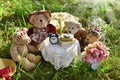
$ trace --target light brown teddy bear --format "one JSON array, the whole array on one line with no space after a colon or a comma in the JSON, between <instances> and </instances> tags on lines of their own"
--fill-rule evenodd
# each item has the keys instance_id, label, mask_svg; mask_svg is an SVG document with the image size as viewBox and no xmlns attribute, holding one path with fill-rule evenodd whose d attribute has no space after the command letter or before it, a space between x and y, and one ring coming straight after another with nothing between
<instances>
[{"instance_id":1,"label":"light brown teddy bear","mask_svg":"<svg viewBox=\"0 0 120 80\"><path fill-rule=\"evenodd\" d=\"M69 21L65 21L65 25L67 28L67 33L74 34L74 38L76 38L79 42L81 47L81 51L85 50L84 49L85 43L84 45L87 33L85 29L81 27L83 26L78 22Z\"/></svg>"},{"instance_id":2,"label":"light brown teddy bear","mask_svg":"<svg viewBox=\"0 0 120 80\"><path fill-rule=\"evenodd\" d=\"M85 44L86 44L85 46L89 45L88 44L92 44L97 41L100 41L101 36L100 38L100 33L95 30L91 30L91 29L87 31L87 36L85 40Z\"/></svg>"},{"instance_id":3,"label":"light brown teddy bear","mask_svg":"<svg viewBox=\"0 0 120 80\"><path fill-rule=\"evenodd\" d=\"M36 55L38 56L36 56L30 53L28 53L28 49L27 44L29 44L31 40L29 36L27 34L27 29L25 28L23 28L18 30L14 33L13 38L13 43L10 48L10 52L12 59L16 62L21 62L21 64L25 70L29 71L35 68L35 67L41 60L41 56Z\"/></svg>"},{"instance_id":4,"label":"light brown teddy bear","mask_svg":"<svg viewBox=\"0 0 120 80\"><path fill-rule=\"evenodd\" d=\"M49 11L45 10L41 10L39 11L35 11L31 13L27 16L28 20L29 23L33 25L31 26L33 27L29 28L28 33L28 37L29 35L31 39L31 43L28 45L29 51L33 52L37 51L40 46L41 42L46 39L49 35L49 33L57 34L56 33L56 27L51 24L49 24L49 23L51 19L51 13Z\"/></svg>"}]
</instances>

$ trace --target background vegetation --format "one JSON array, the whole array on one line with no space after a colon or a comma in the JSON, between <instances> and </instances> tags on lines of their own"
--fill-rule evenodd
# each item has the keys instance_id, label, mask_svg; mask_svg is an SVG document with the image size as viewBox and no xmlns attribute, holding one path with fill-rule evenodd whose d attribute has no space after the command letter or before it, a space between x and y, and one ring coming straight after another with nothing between
<instances>
[{"instance_id":1,"label":"background vegetation","mask_svg":"<svg viewBox=\"0 0 120 80\"><path fill-rule=\"evenodd\" d=\"M42 63L38 64L34 71L28 72L26 72L23 68L17 67L18 68L17 71L13 77L13 80L120 80L120 8L119 10L120 4L120 0L102 0L99 2L98 3L93 1L94 2L88 2L91 0L0 0L0 47L0 57L3 58L11 58L9 53L9 49L12 43L12 35L17 28L20 27L25 27L29 28L31 25L27 23L25 19L26 17L26 15L35 10L39 10L43 9L43 5L44 6L46 10L51 10L51 12L68 12L80 18L80 21L83 25L83 27L86 27L90 20L94 18L99 17L104 20L108 24L104 27L106 34L106 38L105 42L110 49L110 58L102 63L97 71L95 71L91 69L89 64L82 62L81 62L74 60L70 66L66 68L56 71L51 64L44 61ZM40 54L39 52L35 54ZM100 0L96 0L98 1Z\"/></svg>"}]
</instances>

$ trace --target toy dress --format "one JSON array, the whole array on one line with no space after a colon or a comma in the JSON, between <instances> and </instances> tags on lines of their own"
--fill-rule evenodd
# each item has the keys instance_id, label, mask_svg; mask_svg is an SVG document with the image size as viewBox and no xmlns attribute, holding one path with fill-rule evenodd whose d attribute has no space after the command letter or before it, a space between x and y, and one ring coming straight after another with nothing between
<instances>
[{"instance_id":1,"label":"toy dress","mask_svg":"<svg viewBox=\"0 0 120 80\"><path fill-rule=\"evenodd\" d=\"M31 34L30 37L33 41L40 43L48 37L48 33L44 30L46 29L40 29L35 33Z\"/></svg>"}]
</instances>

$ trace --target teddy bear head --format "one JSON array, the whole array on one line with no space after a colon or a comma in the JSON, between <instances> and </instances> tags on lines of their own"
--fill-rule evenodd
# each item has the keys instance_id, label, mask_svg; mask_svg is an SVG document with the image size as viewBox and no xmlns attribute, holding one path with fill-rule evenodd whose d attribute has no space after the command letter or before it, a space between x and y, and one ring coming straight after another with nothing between
<instances>
[{"instance_id":1,"label":"teddy bear head","mask_svg":"<svg viewBox=\"0 0 120 80\"><path fill-rule=\"evenodd\" d=\"M67 33L73 34L77 33L79 29L82 29L82 27L81 23L73 21L66 21L64 22L66 27L67 27Z\"/></svg>"},{"instance_id":2,"label":"teddy bear head","mask_svg":"<svg viewBox=\"0 0 120 80\"><path fill-rule=\"evenodd\" d=\"M31 13L27 16L27 18L29 22L30 23L35 27L39 28L43 28L47 26L50 21L51 17L51 13L49 11L45 10L41 10L39 11L35 11Z\"/></svg>"},{"instance_id":3,"label":"teddy bear head","mask_svg":"<svg viewBox=\"0 0 120 80\"><path fill-rule=\"evenodd\" d=\"M31 41L30 37L27 35L27 29L25 28L23 28L18 30L14 33L13 38L13 40L15 44L20 45L29 44Z\"/></svg>"},{"instance_id":4,"label":"teddy bear head","mask_svg":"<svg viewBox=\"0 0 120 80\"><path fill-rule=\"evenodd\" d=\"M92 30L88 30L87 35L85 42L87 43L91 43L91 44L97 41L99 41L100 37L100 34L96 31Z\"/></svg>"}]
</instances>

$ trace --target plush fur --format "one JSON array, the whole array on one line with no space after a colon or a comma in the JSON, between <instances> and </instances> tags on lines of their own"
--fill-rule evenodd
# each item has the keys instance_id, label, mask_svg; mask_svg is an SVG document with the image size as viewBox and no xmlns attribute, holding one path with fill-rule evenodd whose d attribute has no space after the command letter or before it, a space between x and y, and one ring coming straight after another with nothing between
<instances>
[{"instance_id":1,"label":"plush fur","mask_svg":"<svg viewBox=\"0 0 120 80\"><path fill-rule=\"evenodd\" d=\"M56 31L56 27L51 24L49 24L49 23L51 19L51 13L49 11L45 10L40 10L42 11L35 11L29 14L27 18L29 23L31 23L33 27L29 28L28 32L28 36L29 35L31 39L31 43L28 45L29 51L33 52L37 51L40 46L41 42L47 38L49 33L54 33L55 35Z\"/></svg>"},{"instance_id":2,"label":"plush fur","mask_svg":"<svg viewBox=\"0 0 120 80\"><path fill-rule=\"evenodd\" d=\"M14 33L13 38L13 43L10 48L10 52L12 59L16 62L21 62L21 64L25 70L29 71L35 68L35 67L41 60L41 56L36 56L30 53L28 53L28 49L27 44L29 44L31 40L29 36L27 34L27 29L25 28L23 28L18 30Z\"/></svg>"},{"instance_id":3,"label":"plush fur","mask_svg":"<svg viewBox=\"0 0 120 80\"><path fill-rule=\"evenodd\" d=\"M100 40L100 34L96 31L92 30L88 30L86 40L85 41L87 46L87 44L91 44L95 42Z\"/></svg>"},{"instance_id":4,"label":"plush fur","mask_svg":"<svg viewBox=\"0 0 120 80\"><path fill-rule=\"evenodd\" d=\"M65 21L65 24L67 28L67 33L74 34L74 38L76 38L79 42L81 47L81 51L85 50L84 49L84 44L86 37L87 33L85 29L81 27L83 26L78 22L69 21Z\"/></svg>"}]
</instances>

